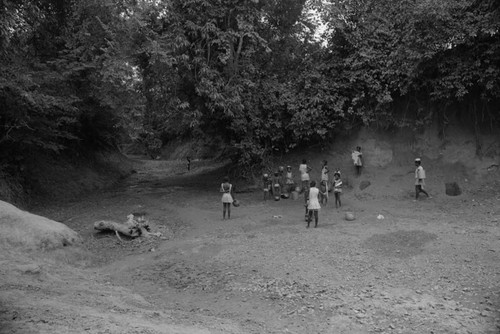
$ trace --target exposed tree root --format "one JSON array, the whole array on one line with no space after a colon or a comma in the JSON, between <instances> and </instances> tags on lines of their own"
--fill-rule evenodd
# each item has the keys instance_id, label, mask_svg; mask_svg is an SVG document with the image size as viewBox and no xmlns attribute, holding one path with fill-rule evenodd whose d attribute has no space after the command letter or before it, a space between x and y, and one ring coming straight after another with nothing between
<instances>
[{"instance_id":1,"label":"exposed tree root","mask_svg":"<svg viewBox=\"0 0 500 334\"><path fill-rule=\"evenodd\" d=\"M148 221L144 219L144 215L135 216L134 214L128 214L126 222L122 223L106 220L102 220L94 222L94 229L101 231L114 231L119 240L122 241L119 234L134 238L142 236L148 237L153 236L161 237L161 233L151 233Z\"/></svg>"}]
</instances>

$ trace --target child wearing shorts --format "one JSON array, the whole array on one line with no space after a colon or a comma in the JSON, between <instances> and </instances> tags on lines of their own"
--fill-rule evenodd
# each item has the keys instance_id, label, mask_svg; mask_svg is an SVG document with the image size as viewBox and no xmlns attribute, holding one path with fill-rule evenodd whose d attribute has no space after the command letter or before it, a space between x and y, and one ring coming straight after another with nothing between
<instances>
[{"instance_id":1,"label":"child wearing shorts","mask_svg":"<svg viewBox=\"0 0 500 334\"><path fill-rule=\"evenodd\" d=\"M230 219L231 210L230 209L232 204L234 200L232 194L233 193L232 188L232 184L229 183L229 177L224 177L223 182L219 191L223 193L222 197L223 209L223 219L225 219L226 215L226 210L228 219Z\"/></svg>"},{"instance_id":2,"label":"child wearing shorts","mask_svg":"<svg viewBox=\"0 0 500 334\"><path fill-rule=\"evenodd\" d=\"M334 173L334 190L335 202L336 208L340 207L341 205L341 201L340 196L342 192L342 183L340 171L338 171Z\"/></svg>"},{"instance_id":3,"label":"child wearing shorts","mask_svg":"<svg viewBox=\"0 0 500 334\"><path fill-rule=\"evenodd\" d=\"M274 197L279 199L281 195L281 179L279 175L279 172L275 172L272 181L272 189L273 195Z\"/></svg>"},{"instance_id":4,"label":"child wearing shorts","mask_svg":"<svg viewBox=\"0 0 500 334\"><path fill-rule=\"evenodd\" d=\"M295 189L295 183L293 177L292 168L291 166L287 166L287 170L285 176L285 185L287 193L290 193L294 191Z\"/></svg>"},{"instance_id":5,"label":"child wearing shorts","mask_svg":"<svg viewBox=\"0 0 500 334\"><path fill-rule=\"evenodd\" d=\"M264 201L265 201L270 197L270 193L272 185L271 181L268 174L266 173L264 174L263 175L263 189Z\"/></svg>"}]
</instances>

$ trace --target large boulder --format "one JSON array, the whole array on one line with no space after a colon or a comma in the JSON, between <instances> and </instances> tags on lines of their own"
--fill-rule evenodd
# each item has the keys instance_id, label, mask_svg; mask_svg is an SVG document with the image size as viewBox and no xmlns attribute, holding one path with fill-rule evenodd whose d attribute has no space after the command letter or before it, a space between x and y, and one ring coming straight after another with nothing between
<instances>
[{"instance_id":1,"label":"large boulder","mask_svg":"<svg viewBox=\"0 0 500 334\"><path fill-rule=\"evenodd\" d=\"M77 233L65 225L47 218L24 211L19 209L13 205L0 200L0 248L9 247L18 247L29 251L48 250L59 248L77 243L80 239Z\"/></svg>"},{"instance_id":2,"label":"large boulder","mask_svg":"<svg viewBox=\"0 0 500 334\"><path fill-rule=\"evenodd\" d=\"M456 182L448 182L450 183L445 183L445 191L446 195L452 196L456 196L461 195L461 190L459 186Z\"/></svg>"}]
</instances>

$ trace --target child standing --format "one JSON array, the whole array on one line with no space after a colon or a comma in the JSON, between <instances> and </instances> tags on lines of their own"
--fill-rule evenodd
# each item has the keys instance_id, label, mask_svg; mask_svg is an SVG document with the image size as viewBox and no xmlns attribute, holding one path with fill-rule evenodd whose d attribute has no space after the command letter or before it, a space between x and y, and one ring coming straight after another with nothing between
<instances>
[{"instance_id":1,"label":"child standing","mask_svg":"<svg viewBox=\"0 0 500 334\"><path fill-rule=\"evenodd\" d=\"M271 181L268 174L264 172L263 177L263 185L264 201L265 201L270 197L270 193L272 185Z\"/></svg>"},{"instance_id":2,"label":"child standing","mask_svg":"<svg viewBox=\"0 0 500 334\"><path fill-rule=\"evenodd\" d=\"M432 198L431 197L424 189L425 183L426 174L425 176L425 171L421 165L421 159L416 157L415 162L415 166L417 167L415 171L415 188L416 194L415 201L419 199L419 195L421 192L425 194L428 198Z\"/></svg>"},{"instance_id":3,"label":"child standing","mask_svg":"<svg viewBox=\"0 0 500 334\"><path fill-rule=\"evenodd\" d=\"M320 203L324 205L326 205L328 201L328 186L327 181L323 180L322 182L321 180L319 191L320 189Z\"/></svg>"},{"instance_id":4,"label":"child standing","mask_svg":"<svg viewBox=\"0 0 500 334\"><path fill-rule=\"evenodd\" d=\"M320 207L319 198L318 199L319 194L319 190L316 186L316 182L311 180L308 199L307 205L308 215L307 224L307 228L309 228L312 217L314 214L315 224L315 228L317 227L319 218L318 215Z\"/></svg>"},{"instance_id":5,"label":"child standing","mask_svg":"<svg viewBox=\"0 0 500 334\"><path fill-rule=\"evenodd\" d=\"M325 194L327 200L328 196L329 188L328 190L329 184L329 171L328 164L327 160L323 160L323 163L321 171L321 185L325 184L324 185L326 188L326 192L325 190L326 196Z\"/></svg>"},{"instance_id":6,"label":"child standing","mask_svg":"<svg viewBox=\"0 0 500 334\"><path fill-rule=\"evenodd\" d=\"M303 158L302 163L299 167L299 170L301 174L301 178L302 186L301 191L304 191L305 195L305 201L307 201L307 196L306 196L309 189L309 184L310 180L309 173L312 169L307 165L307 160Z\"/></svg>"},{"instance_id":7,"label":"child standing","mask_svg":"<svg viewBox=\"0 0 500 334\"><path fill-rule=\"evenodd\" d=\"M287 189L286 191L290 194L293 190L294 192L294 181L293 177L292 168L291 166L287 166L287 170L285 176L285 185Z\"/></svg>"},{"instance_id":8,"label":"child standing","mask_svg":"<svg viewBox=\"0 0 500 334\"><path fill-rule=\"evenodd\" d=\"M231 210L230 209L232 204L234 200L233 199L232 192L233 194L232 188L232 184L229 183L229 177L224 177L223 182L219 191L223 193L222 197L223 209L223 219L225 219L226 215L226 210L228 219L230 219Z\"/></svg>"},{"instance_id":9,"label":"child standing","mask_svg":"<svg viewBox=\"0 0 500 334\"><path fill-rule=\"evenodd\" d=\"M357 146L355 151L352 152L352 158L356 171L356 175L359 176L361 175L361 171L363 164L363 159L360 146Z\"/></svg>"},{"instance_id":10,"label":"child standing","mask_svg":"<svg viewBox=\"0 0 500 334\"><path fill-rule=\"evenodd\" d=\"M338 171L334 173L334 188L335 202L336 208L340 207L341 205L341 201L340 196L342 192L342 183L340 171Z\"/></svg>"},{"instance_id":11,"label":"child standing","mask_svg":"<svg viewBox=\"0 0 500 334\"><path fill-rule=\"evenodd\" d=\"M279 200L281 195L281 179L278 171L276 171L272 180L272 189L274 198Z\"/></svg>"}]
</instances>

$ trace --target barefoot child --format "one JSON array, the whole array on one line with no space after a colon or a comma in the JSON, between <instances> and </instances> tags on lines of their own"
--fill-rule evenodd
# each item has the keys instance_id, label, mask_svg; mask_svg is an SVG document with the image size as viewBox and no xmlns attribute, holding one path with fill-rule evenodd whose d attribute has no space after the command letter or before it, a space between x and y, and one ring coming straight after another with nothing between
<instances>
[{"instance_id":1,"label":"barefoot child","mask_svg":"<svg viewBox=\"0 0 500 334\"><path fill-rule=\"evenodd\" d=\"M301 179L302 185L301 192L304 191L304 197L306 203L307 201L307 195L309 190L309 186L310 178L309 173L312 169L307 165L307 160L303 158L302 163L299 167L299 170L301 174Z\"/></svg>"},{"instance_id":2,"label":"barefoot child","mask_svg":"<svg viewBox=\"0 0 500 334\"><path fill-rule=\"evenodd\" d=\"M321 178L320 189L323 194L324 191L324 195L321 196L323 200L323 197L327 202L329 189L329 171L328 164L327 160L323 160L323 162L321 172ZM327 188L325 189L327 190L323 190L323 187Z\"/></svg>"},{"instance_id":3,"label":"barefoot child","mask_svg":"<svg viewBox=\"0 0 500 334\"><path fill-rule=\"evenodd\" d=\"M361 171L363 164L363 156L361 152L361 147L359 146L357 146L355 151L352 152L352 158L355 168L357 177L361 175Z\"/></svg>"},{"instance_id":4,"label":"barefoot child","mask_svg":"<svg viewBox=\"0 0 500 334\"><path fill-rule=\"evenodd\" d=\"M229 183L229 179L228 177L224 177L223 182L219 191L223 193L222 197L223 209L223 219L225 219L226 215L226 210L228 219L230 219L231 209L230 210L232 202L233 204L232 188L232 184Z\"/></svg>"},{"instance_id":5,"label":"barefoot child","mask_svg":"<svg viewBox=\"0 0 500 334\"><path fill-rule=\"evenodd\" d=\"M270 199L270 193L272 185L271 181L268 174L266 173L264 174L263 175L263 185L264 201L266 201L269 197Z\"/></svg>"},{"instance_id":6,"label":"barefoot child","mask_svg":"<svg viewBox=\"0 0 500 334\"><path fill-rule=\"evenodd\" d=\"M279 172L276 171L272 180L272 190L275 200L279 200L281 195L281 179L279 175Z\"/></svg>"},{"instance_id":7,"label":"barefoot child","mask_svg":"<svg viewBox=\"0 0 500 334\"><path fill-rule=\"evenodd\" d=\"M302 162L303 163L299 165L299 169L301 177L302 187L301 191L305 191L309 188L309 184L310 180L309 173L312 169L307 165L307 160L303 158Z\"/></svg>"},{"instance_id":8,"label":"barefoot child","mask_svg":"<svg viewBox=\"0 0 500 334\"><path fill-rule=\"evenodd\" d=\"M341 201L340 196L342 192L342 183L340 171L338 171L334 173L334 188L335 202L336 208L340 207L341 205Z\"/></svg>"},{"instance_id":9,"label":"barefoot child","mask_svg":"<svg viewBox=\"0 0 500 334\"><path fill-rule=\"evenodd\" d=\"M320 202L322 205L326 205L328 201L328 187L327 182L329 181L323 180L322 180L320 184L320 189L319 187L320 193Z\"/></svg>"},{"instance_id":10,"label":"barefoot child","mask_svg":"<svg viewBox=\"0 0 500 334\"><path fill-rule=\"evenodd\" d=\"M416 192L415 197L415 201L419 199L419 195L420 193L424 193L428 198L432 198L431 197L424 189L425 183L426 174L425 176L425 171L421 165L421 159L416 157L415 162L415 166L417 167L415 171L415 188Z\"/></svg>"},{"instance_id":11,"label":"barefoot child","mask_svg":"<svg viewBox=\"0 0 500 334\"><path fill-rule=\"evenodd\" d=\"M314 214L315 224L315 228L317 227L319 218L318 219L318 215L320 207L319 198L318 199L319 193L319 189L315 187L317 186L315 181L311 181L310 185L308 201L307 207L308 213L307 228L309 228L312 217Z\"/></svg>"},{"instance_id":12,"label":"barefoot child","mask_svg":"<svg viewBox=\"0 0 500 334\"><path fill-rule=\"evenodd\" d=\"M291 166L287 166L287 170L285 176L285 184L287 193L290 193L294 191L295 189L295 183L293 177L292 168Z\"/></svg>"}]
</instances>

